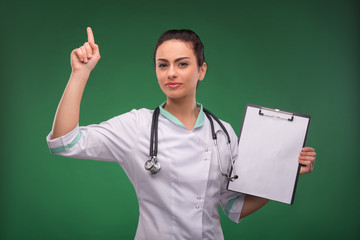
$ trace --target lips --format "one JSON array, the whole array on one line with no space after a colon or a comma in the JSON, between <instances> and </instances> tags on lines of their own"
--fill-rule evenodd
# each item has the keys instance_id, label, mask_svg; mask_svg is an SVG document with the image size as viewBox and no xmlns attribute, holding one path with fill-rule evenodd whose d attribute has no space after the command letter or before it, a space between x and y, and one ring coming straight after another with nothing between
<instances>
[{"instance_id":1,"label":"lips","mask_svg":"<svg viewBox=\"0 0 360 240\"><path fill-rule=\"evenodd\" d=\"M166 86L170 88L176 88L181 86L182 84L183 83L173 82L169 82L165 84L167 85Z\"/></svg>"}]
</instances>

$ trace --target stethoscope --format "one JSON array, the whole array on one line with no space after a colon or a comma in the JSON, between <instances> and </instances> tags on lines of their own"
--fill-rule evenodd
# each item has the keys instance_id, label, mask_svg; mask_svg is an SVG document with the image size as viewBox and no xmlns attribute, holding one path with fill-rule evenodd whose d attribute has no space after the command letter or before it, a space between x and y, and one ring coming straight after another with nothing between
<instances>
[{"instance_id":1,"label":"stethoscope","mask_svg":"<svg viewBox=\"0 0 360 240\"><path fill-rule=\"evenodd\" d=\"M218 162L221 174L230 181L239 178L235 171L231 148L231 142L230 137L226 129L219 119L212 113L208 109L202 108L207 118L209 119L211 127L213 141L215 146ZM157 160L158 135L158 121L160 113L160 108L158 107L154 110L152 119L150 139L150 159L145 162L145 168L151 175L155 175L160 171L161 167L160 163ZM230 160L232 168L234 172L234 176L230 178L230 174L224 173L222 166L222 162L220 154L218 147L217 139L217 135L219 132L224 135L226 135L227 141L227 145L230 155ZM214 126L213 119L219 124L222 130L215 131Z\"/></svg>"}]
</instances>

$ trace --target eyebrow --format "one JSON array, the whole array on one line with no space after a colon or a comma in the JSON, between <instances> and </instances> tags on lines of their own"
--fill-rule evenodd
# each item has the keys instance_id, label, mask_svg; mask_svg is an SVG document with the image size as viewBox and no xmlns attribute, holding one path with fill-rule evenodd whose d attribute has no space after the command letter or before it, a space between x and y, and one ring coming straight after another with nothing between
<instances>
[{"instance_id":1,"label":"eyebrow","mask_svg":"<svg viewBox=\"0 0 360 240\"><path fill-rule=\"evenodd\" d=\"M176 62L186 59L191 59L188 57L183 57L175 59L175 63ZM157 61L162 61L169 62L167 59L157 59Z\"/></svg>"}]
</instances>

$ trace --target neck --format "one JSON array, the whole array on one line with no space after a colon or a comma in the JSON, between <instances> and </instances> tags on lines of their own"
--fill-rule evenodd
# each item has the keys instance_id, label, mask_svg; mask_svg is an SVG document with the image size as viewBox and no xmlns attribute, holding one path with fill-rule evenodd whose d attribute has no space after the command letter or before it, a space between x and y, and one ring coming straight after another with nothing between
<instances>
[{"instance_id":1,"label":"neck","mask_svg":"<svg viewBox=\"0 0 360 240\"><path fill-rule=\"evenodd\" d=\"M187 100L183 99L180 100L176 99L167 98L166 105L165 103L164 109L181 121L188 130L192 130L194 128L199 112L197 108L196 102L195 98Z\"/></svg>"}]
</instances>

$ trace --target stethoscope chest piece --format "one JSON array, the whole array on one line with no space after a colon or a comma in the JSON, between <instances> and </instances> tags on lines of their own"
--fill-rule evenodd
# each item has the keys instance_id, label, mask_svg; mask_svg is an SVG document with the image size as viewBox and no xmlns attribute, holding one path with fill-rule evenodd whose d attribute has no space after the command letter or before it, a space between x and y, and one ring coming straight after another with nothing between
<instances>
[{"instance_id":1,"label":"stethoscope chest piece","mask_svg":"<svg viewBox=\"0 0 360 240\"><path fill-rule=\"evenodd\" d=\"M160 171L161 167L160 163L156 160L156 157L152 157L152 158L146 161L145 164L145 168L149 173L153 175L158 173Z\"/></svg>"}]
</instances>

